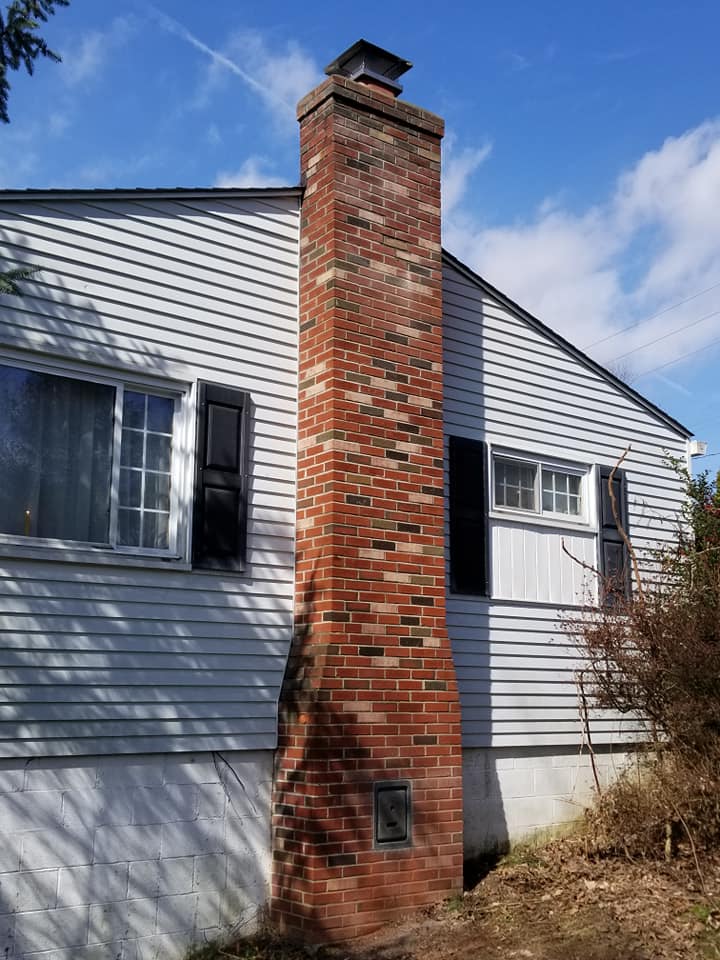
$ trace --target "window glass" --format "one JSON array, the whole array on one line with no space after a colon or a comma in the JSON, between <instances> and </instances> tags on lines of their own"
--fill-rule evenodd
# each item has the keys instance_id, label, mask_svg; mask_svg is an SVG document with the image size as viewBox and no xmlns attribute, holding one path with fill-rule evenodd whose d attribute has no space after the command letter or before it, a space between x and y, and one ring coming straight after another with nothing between
<instances>
[{"instance_id":1,"label":"window glass","mask_svg":"<svg viewBox=\"0 0 720 960\"><path fill-rule=\"evenodd\" d=\"M495 463L495 505L499 506L531 511L536 511L535 489L537 470L537 465L518 461L496 458Z\"/></svg>"},{"instance_id":2,"label":"window glass","mask_svg":"<svg viewBox=\"0 0 720 960\"><path fill-rule=\"evenodd\" d=\"M552 466L547 466L540 461L511 459L510 457L494 456L494 506L543 515L558 515L580 520L584 517L583 490L585 474L575 470L568 470Z\"/></svg>"},{"instance_id":3,"label":"window glass","mask_svg":"<svg viewBox=\"0 0 720 960\"><path fill-rule=\"evenodd\" d=\"M171 478L172 424L175 404L174 399L126 390L123 399L123 420L120 459L120 477L118 507L118 543L122 545L158 549L169 549L170 486Z\"/></svg>"},{"instance_id":4,"label":"window glass","mask_svg":"<svg viewBox=\"0 0 720 960\"><path fill-rule=\"evenodd\" d=\"M102 543L108 543L115 387L0 364L0 532L11 535Z\"/></svg>"},{"instance_id":5,"label":"window glass","mask_svg":"<svg viewBox=\"0 0 720 960\"><path fill-rule=\"evenodd\" d=\"M542 475L542 508L544 512L550 512L573 516L580 516L582 511L581 506L581 487L582 477L579 475L543 468Z\"/></svg>"},{"instance_id":6,"label":"window glass","mask_svg":"<svg viewBox=\"0 0 720 960\"><path fill-rule=\"evenodd\" d=\"M171 501L172 433L176 402L175 398L65 376L0 364L0 534L164 551L171 547ZM117 501L112 504L114 468L117 482ZM117 392L122 391L122 409L118 411ZM110 524L115 509L118 524Z\"/></svg>"}]
</instances>

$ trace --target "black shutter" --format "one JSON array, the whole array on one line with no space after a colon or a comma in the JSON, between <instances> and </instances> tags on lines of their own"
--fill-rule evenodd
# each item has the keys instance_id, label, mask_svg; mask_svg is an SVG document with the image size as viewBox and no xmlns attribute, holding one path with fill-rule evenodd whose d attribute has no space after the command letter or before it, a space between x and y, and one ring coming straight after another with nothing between
<instances>
[{"instance_id":1,"label":"black shutter","mask_svg":"<svg viewBox=\"0 0 720 960\"><path fill-rule=\"evenodd\" d=\"M599 484L598 496L599 514L599 547L600 571L609 590L608 598L614 592L629 598L631 590L631 575L628 551L614 517L608 483L613 468L602 466L598 468ZM617 470L613 478L613 487L618 513L623 528L628 535L628 520L626 478L624 470Z\"/></svg>"},{"instance_id":2,"label":"black shutter","mask_svg":"<svg viewBox=\"0 0 720 960\"><path fill-rule=\"evenodd\" d=\"M245 564L247 513L247 463L249 395L237 389L200 382L199 387L196 462L196 480L193 522L193 566L205 569L243 571Z\"/></svg>"},{"instance_id":3,"label":"black shutter","mask_svg":"<svg viewBox=\"0 0 720 960\"><path fill-rule=\"evenodd\" d=\"M487 578L488 564L486 502L486 447L484 442L453 436L449 437L449 516L450 538L450 592L471 595L486 596L488 587Z\"/></svg>"}]
</instances>

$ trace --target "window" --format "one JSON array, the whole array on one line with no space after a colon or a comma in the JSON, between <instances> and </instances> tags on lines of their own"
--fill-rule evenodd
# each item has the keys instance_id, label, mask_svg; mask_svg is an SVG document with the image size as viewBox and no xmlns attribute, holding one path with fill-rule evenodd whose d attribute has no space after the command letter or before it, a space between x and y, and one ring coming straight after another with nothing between
<instances>
[{"instance_id":1,"label":"window","mask_svg":"<svg viewBox=\"0 0 720 960\"><path fill-rule=\"evenodd\" d=\"M121 428L117 539L119 545L155 549L168 549L170 544L171 474L173 424L176 403L173 398L126 390L123 393Z\"/></svg>"},{"instance_id":2,"label":"window","mask_svg":"<svg viewBox=\"0 0 720 960\"><path fill-rule=\"evenodd\" d=\"M39 363L30 366L3 359L0 370L0 544L62 549L61 558L73 559L69 552L101 548L130 556L186 558L189 529L192 523L192 565L207 570L244 571L245 562L248 489L249 395L232 386L198 383L194 500L191 504L191 389L154 387L66 370L57 372Z\"/></svg>"},{"instance_id":3,"label":"window","mask_svg":"<svg viewBox=\"0 0 720 960\"><path fill-rule=\"evenodd\" d=\"M0 368L0 499L0 535L35 541L59 541L147 552L167 552L175 549L177 472L172 444L183 395L51 373L43 370L2 364Z\"/></svg>"},{"instance_id":4,"label":"window","mask_svg":"<svg viewBox=\"0 0 720 960\"><path fill-rule=\"evenodd\" d=\"M575 522L586 522L585 490L587 469L566 466L500 455L493 455L493 470L494 508L503 511L515 511Z\"/></svg>"},{"instance_id":5,"label":"window","mask_svg":"<svg viewBox=\"0 0 720 960\"><path fill-rule=\"evenodd\" d=\"M542 473L542 512L561 514L576 517L581 517L581 489L582 479L581 475L551 469L543 468Z\"/></svg>"},{"instance_id":6,"label":"window","mask_svg":"<svg viewBox=\"0 0 720 960\"><path fill-rule=\"evenodd\" d=\"M496 458L495 463L495 506L537 512L536 493L537 465L519 461Z\"/></svg>"}]
</instances>

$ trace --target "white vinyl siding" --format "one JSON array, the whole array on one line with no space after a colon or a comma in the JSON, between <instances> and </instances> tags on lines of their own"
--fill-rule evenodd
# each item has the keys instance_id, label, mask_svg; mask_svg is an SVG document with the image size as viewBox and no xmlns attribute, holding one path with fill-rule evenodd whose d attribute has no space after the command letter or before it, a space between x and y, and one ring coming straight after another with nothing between
<instances>
[{"instance_id":1,"label":"white vinyl siding","mask_svg":"<svg viewBox=\"0 0 720 960\"><path fill-rule=\"evenodd\" d=\"M645 555L674 536L682 495L679 481L665 458L665 450L683 460L686 454L685 436L492 296L449 262L444 270L444 433L486 441L490 448L517 451L517 456L589 466L614 464L629 442L633 446L626 463L630 530L635 547ZM580 744L575 673L579 663L577 653L561 622L576 612L566 604L582 602L593 590L592 577L562 551L562 544L581 561L597 566L595 470L588 474L588 529L556 520L493 516L490 525L490 600L448 594L448 622L461 694L464 744L469 747ZM598 715L593 724L593 735L598 744L638 733L636 722Z\"/></svg>"},{"instance_id":2,"label":"white vinyl siding","mask_svg":"<svg viewBox=\"0 0 720 960\"><path fill-rule=\"evenodd\" d=\"M274 748L277 702L292 631L297 367L297 295L299 199L296 193L139 193L135 195L89 194L20 198L0 195L0 262L22 261L40 268L20 297L4 297L0 349L16 356L38 356L61 367L63 357L114 378L156 378L158 384L215 382L247 391L252 403L248 508L247 573L241 576L190 571L184 562L101 559L94 563L50 561L38 550L32 560L13 555L11 548L0 548L0 756Z\"/></svg>"}]
</instances>

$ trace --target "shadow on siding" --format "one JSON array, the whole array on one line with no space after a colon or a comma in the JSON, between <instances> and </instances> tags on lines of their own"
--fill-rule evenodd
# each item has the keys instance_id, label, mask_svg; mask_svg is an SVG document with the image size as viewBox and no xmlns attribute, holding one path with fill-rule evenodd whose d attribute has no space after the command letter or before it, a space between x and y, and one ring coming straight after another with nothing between
<instances>
[{"instance_id":1,"label":"shadow on siding","mask_svg":"<svg viewBox=\"0 0 720 960\"><path fill-rule=\"evenodd\" d=\"M4 557L0 561L1 630L0 749L19 757L0 761L0 942L10 957L47 949L49 960L83 956L82 945L103 943L108 958L118 956L124 939L144 936L146 949L183 957L189 939L208 938L251 919L266 900L269 871L269 797L278 694L292 631L292 528L290 495L263 493L269 466L259 476L256 437L253 432L249 547L254 578ZM42 266L21 298L3 298L2 346L62 362L63 358L106 365L111 376L136 371L165 378L176 376L178 368L160 355L173 338L167 322L173 303L172 277L164 277L155 310L148 308L145 319L154 339L112 331L141 323L132 301L132 270L120 264L97 282L97 294L112 322L87 294L81 271L91 253L70 236L59 264L52 253L36 254L23 233L29 224L18 217L17 231L0 230L1 256ZM211 350L203 340L201 297L186 277L183 291L196 299L198 363L212 367ZM231 752L238 745L251 748L243 754ZM48 754L93 754L43 758Z\"/></svg>"}]
</instances>

